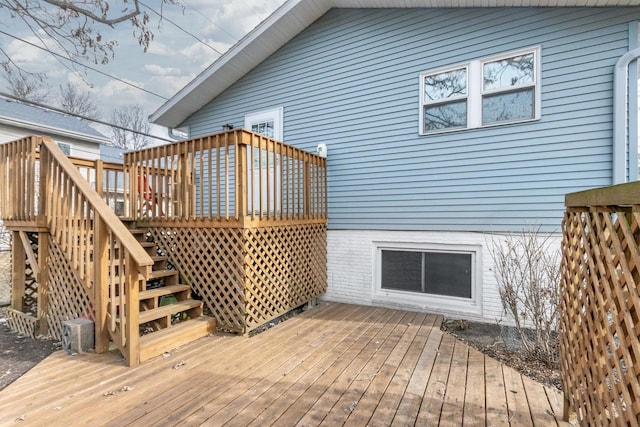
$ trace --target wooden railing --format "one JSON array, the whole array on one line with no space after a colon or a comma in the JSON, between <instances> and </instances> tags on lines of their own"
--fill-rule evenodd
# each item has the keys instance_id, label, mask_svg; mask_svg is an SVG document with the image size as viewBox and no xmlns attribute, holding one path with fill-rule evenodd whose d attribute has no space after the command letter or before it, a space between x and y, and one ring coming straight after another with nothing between
<instances>
[{"instance_id":1,"label":"wooden railing","mask_svg":"<svg viewBox=\"0 0 640 427\"><path fill-rule=\"evenodd\" d=\"M0 211L2 219L12 221L17 225L34 223L38 214L37 162L39 139L34 137L29 137L0 145Z\"/></svg>"},{"instance_id":2,"label":"wooden railing","mask_svg":"<svg viewBox=\"0 0 640 427\"><path fill-rule=\"evenodd\" d=\"M237 129L209 136L146 149L125 154L125 161L131 177L129 181L132 206L131 212L134 219L144 219L154 222L171 222L206 221L214 224L244 223L282 223L296 221L326 220L327 205L326 196L326 159L245 130Z\"/></svg>"},{"instance_id":3,"label":"wooden railing","mask_svg":"<svg viewBox=\"0 0 640 427\"><path fill-rule=\"evenodd\" d=\"M73 157L69 157L69 159L87 181L98 194L102 196L103 201L120 217L129 217L129 199L128 195L129 189L128 176L125 172L123 164L119 163L107 162L100 160L91 160Z\"/></svg>"},{"instance_id":4,"label":"wooden railing","mask_svg":"<svg viewBox=\"0 0 640 427\"><path fill-rule=\"evenodd\" d=\"M3 186L12 190L2 192L1 208L3 219L13 228L29 224L45 227L60 249L74 274L87 289L92 301L96 325L96 351L108 351L109 335L131 365L138 362L138 294L140 282L148 277L153 261L102 198L106 194L117 193L118 178L114 178L115 185L104 184L104 177L110 173L122 174L122 166L69 159L50 138L42 137L30 137L0 146L0 174ZM46 259L40 259L41 266L46 264Z\"/></svg>"},{"instance_id":5,"label":"wooden railing","mask_svg":"<svg viewBox=\"0 0 640 427\"><path fill-rule=\"evenodd\" d=\"M575 412L581 425L637 425L640 418L640 264L640 181L570 194L565 197L566 211L563 223L563 252L561 288L561 314L560 343L563 386L566 399L565 416L571 411Z\"/></svg>"}]
</instances>

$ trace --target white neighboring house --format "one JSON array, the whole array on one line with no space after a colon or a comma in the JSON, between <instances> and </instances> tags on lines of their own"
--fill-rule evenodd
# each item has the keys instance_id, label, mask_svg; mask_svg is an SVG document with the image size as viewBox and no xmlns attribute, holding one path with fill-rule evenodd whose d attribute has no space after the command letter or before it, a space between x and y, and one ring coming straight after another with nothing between
<instances>
[{"instance_id":1,"label":"white neighboring house","mask_svg":"<svg viewBox=\"0 0 640 427\"><path fill-rule=\"evenodd\" d=\"M79 119L69 115L26 104L0 96L0 144L32 135L41 135L50 137L55 141L66 155L94 160L100 158L100 145L111 143L108 138ZM8 239L0 238L0 251L11 249L7 245ZM4 230L0 222L0 231Z\"/></svg>"},{"instance_id":2,"label":"white neighboring house","mask_svg":"<svg viewBox=\"0 0 640 427\"><path fill-rule=\"evenodd\" d=\"M25 104L0 96L0 144L31 135L41 135L48 136L58 143L63 152L69 156L91 159L98 159L100 155L100 144L109 144L110 140L104 135L76 117L30 105Z\"/></svg>"}]
</instances>

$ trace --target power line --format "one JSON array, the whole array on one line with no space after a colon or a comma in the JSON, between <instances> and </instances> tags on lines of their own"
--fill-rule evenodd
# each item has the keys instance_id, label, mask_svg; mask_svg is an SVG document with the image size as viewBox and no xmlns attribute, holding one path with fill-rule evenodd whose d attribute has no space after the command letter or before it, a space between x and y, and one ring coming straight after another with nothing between
<instances>
[{"instance_id":1,"label":"power line","mask_svg":"<svg viewBox=\"0 0 640 427\"><path fill-rule=\"evenodd\" d=\"M158 12L153 9L143 2L139 0L139 4L145 7L157 15L163 20L165 20L172 24L177 28L183 32L189 35L199 42L208 47L212 50L222 56L222 52L221 52L192 33L183 28L170 19Z\"/></svg>"},{"instance_id":2,"label":"power line","mask_svg":"<svg viewBox=\"0 0 640 427\"><path fill-rule=\"evenodd\" d=\"M182 0L181 3L188 7L206 19L212 24L228 35L235 41L236 41L240 38L239 37L232 34L224 28L218 24L217 24L208 16L202 12L186 2L186 1Z\"/></svg>"},{"instance_id":3,"label":"power line","mask_svg":"<svg viewBox=\"0 0 640 427\"><path fill-rule=\"evenodd\" d=\"M153 92L142 87L117 77L104 72L98 69L82 63L78 61L55 52L47 48L38 45L21 38L8 33L4 31L0 30L0 34L2 34L41 50L45 51L50 54L73 63L84 67L100 74L118 81L132 87L162 99L166 101L168 98Z\"/></svg>"},{"instance_id":4,"label":"power line","mask_svg":"<svg viewBox=\"0 0 640 427\"><path fill-rule=\"evenodd\" d=\"M18 97L0 91L0 96L24 103L71 116L96 123L100 124L132 133L171 143L176 142L175 140L161 137L153 135L143 132L97 119L85 116L80 114L68 112L59 108L50 106L45 104Z\"/></svg>"}]
</instances>

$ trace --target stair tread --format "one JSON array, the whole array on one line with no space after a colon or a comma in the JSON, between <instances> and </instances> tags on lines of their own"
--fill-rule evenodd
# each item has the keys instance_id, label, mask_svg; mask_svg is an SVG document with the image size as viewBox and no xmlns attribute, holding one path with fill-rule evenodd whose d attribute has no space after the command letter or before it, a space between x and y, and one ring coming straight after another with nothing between
<instances>
[{"instance_id":1,"label":"stair tread","mask_svg":"<svg viewBox=\"0 0 640 427\"><path fill-rule=\"evenodd\" d=\"M182 285L171 285L147 290L139 292L139 299L143 300L144 299L148 299L171 294L188 290L191 288L187 285Z\"/></svg>"},{"instance_id":2,"label":"stair tread","mask_svg":"<svg viewBox=\"0 0 640 427\"><path fill-rule=\"evenodd\" d=\"M172 326L140 337L140 362L144 361L185 344L208 335L211 332L215 330L216 322L214 318L206 316L201 316L197 318L184 321Z\"/></svg>"},{"instance_id":3,"label":"stair tread","mask_svg":"<svg viewBox=\"0 0 640 427\"><path fill-rule=\"evenodd\" d=\"M163 270L155 270L151 271L150 276L149 274L148 280L156 279L166 277L175 276L179 274L180 273L176 270L165 269Z\"/></svg>"},{"instance_id":4,"label":"stair tread","mask_svg":"<svg viewBox=\"0 0 640 427\"><path fill-rule=\"evenodd\" d=\"M201 306L202 302L198 300L188 299L189 300L179 301L175 303L144 311L140 311L139 316L139 322L140 324L148 322L167 316Z\"/></svg>"},{"instance_id":5,"label":"stair tread","mask_svg":"<svg viewBox=\"0 0 640 427\"><path fill-rule=\"evenodd\" d=\"M127 230L132 234L144 234L148 232L148 230L146 229L142 229L132 228Z\"/></svg>"}]
</instances>

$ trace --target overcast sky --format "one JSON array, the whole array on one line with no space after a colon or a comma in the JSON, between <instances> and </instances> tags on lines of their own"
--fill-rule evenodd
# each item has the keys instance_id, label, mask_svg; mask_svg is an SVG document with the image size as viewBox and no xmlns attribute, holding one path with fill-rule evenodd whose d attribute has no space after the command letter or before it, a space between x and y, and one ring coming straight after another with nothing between
<instances>
[{"instance_id":1,"label":"overcast sky","mask_svg":"<svg viewBox=\"0 0 640 427\"><path fill-rule=\"evenodd\" d=\"M152 23L151 27L155 36L146 54L133 38L130 23L122 23L112 30L100 28L104 37L118 41L114 59L106 65L87 64L104 72L139 86L163 97L169 98L220 56L209 45L223 53L282 4L285 0L180 0L182 7L165 5L163 14L167 18L158 26L159 17L152 11L146 9ZM16 62L29 71L46 73L49 85L54 88L67 82L79 83L83 89L91 92L102 111L105 119L109 119L112 108L134 103L142 105L148 116L163 103L163 99L79 66L82 75L72 69L70 64L56 58L46 52L0 33L0 46ZM40 45L38 38L19 20L11 17L6 9L0 8L0 29L15 36ZM144 3L159 11L159 0L145 0ZM5 79L0 79L1 91L6 91ZM111 2L113 11L122 0ZM200 39L203 43L186 33L183 29Z\"/></svg>"}]
</instances>

